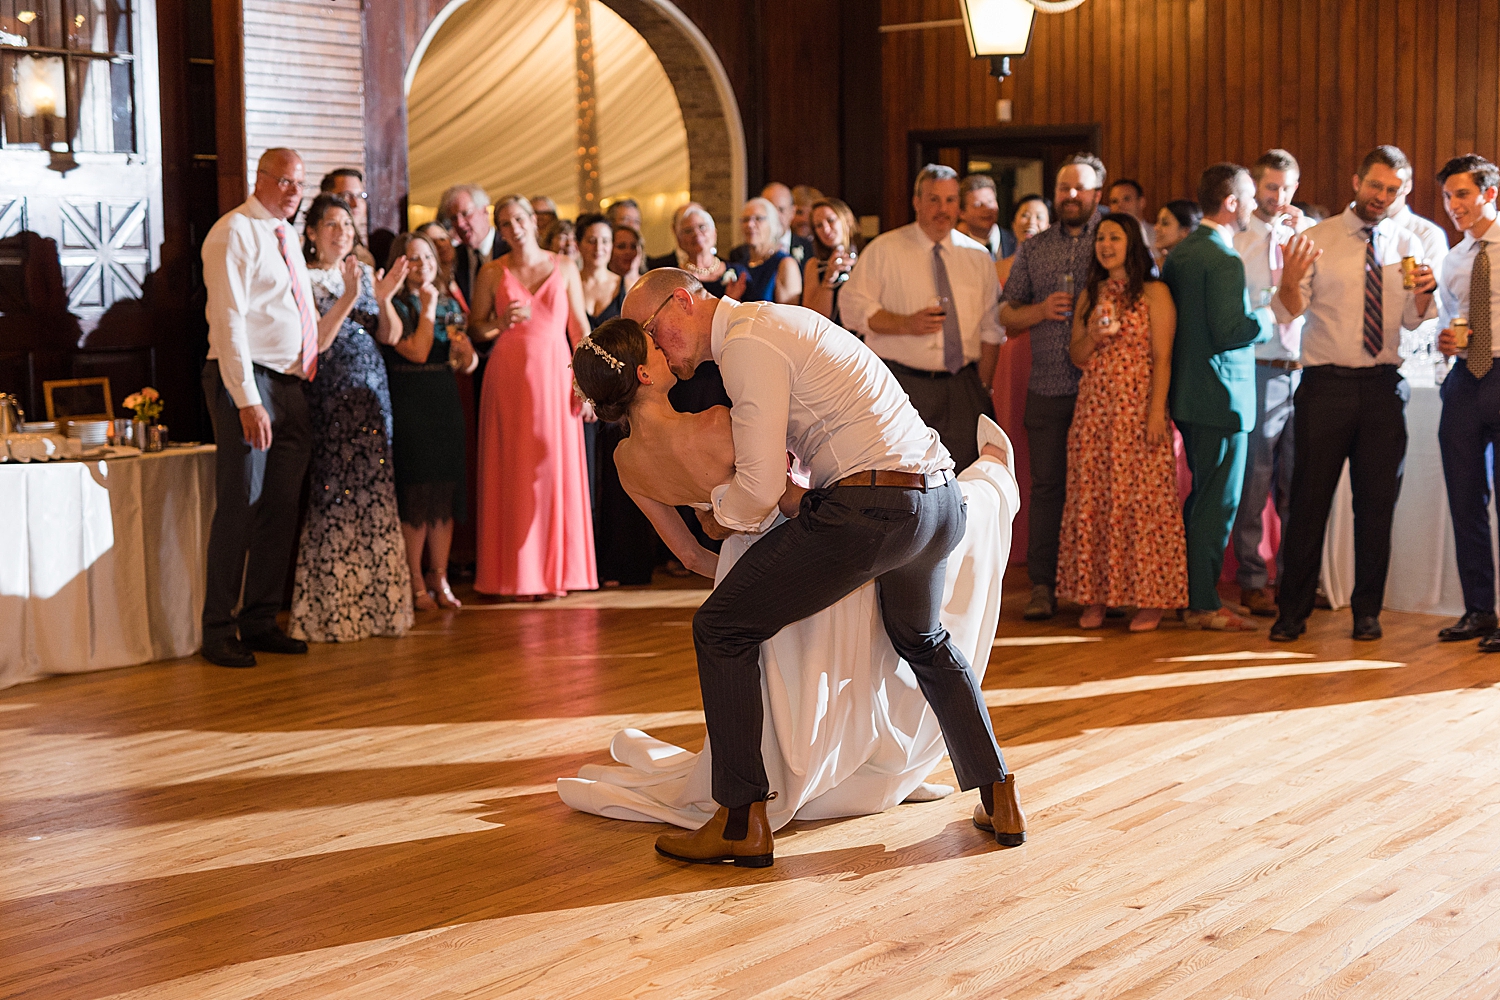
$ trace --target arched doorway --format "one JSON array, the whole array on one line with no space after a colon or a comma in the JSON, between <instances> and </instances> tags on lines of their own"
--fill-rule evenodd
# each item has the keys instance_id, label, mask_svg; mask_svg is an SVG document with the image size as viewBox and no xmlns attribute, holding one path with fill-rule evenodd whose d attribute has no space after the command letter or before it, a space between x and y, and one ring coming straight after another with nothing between
<instances>
[{"instance_id":1,"label":"arched doorway","mask_svg":"<svg viewBox=\"0 0 1500 1000\"><path fill-rule=\"evenodd\" d=\"M565 216L579 204L573 17L570 0L451 0L428 26L406 69L410 185L413 223L449 182L479 181L495 196L513 190L553 196ZM694 24L668 0L594 0L588 5L594 38L599 160L598 194L606 200L629 195L641 202L651 247L670 246L665 219L687 197L704 203L724 228L733 218L745 196L745 142L737 103L719 58Z\"/></svg>"}]
</instances>

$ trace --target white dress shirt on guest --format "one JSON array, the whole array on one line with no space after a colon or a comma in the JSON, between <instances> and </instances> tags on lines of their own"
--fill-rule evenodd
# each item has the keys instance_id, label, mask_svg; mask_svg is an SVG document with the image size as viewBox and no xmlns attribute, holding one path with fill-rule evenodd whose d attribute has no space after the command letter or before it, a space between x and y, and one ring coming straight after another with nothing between
<instances>
[{"instance_id":1,"label":"white dress shirt on guest","mask_svg":"<svg viewBox=\"0 0 1500 1000\"><path fill-rule=\"evenodd\" d=\"M1277 327L1277 335L1254 348L1257 360L1297 360L1300 353L1300 340L1303 320L1300 316L1287 324L1276 323L1266 292L1275 288L1280 275L1273 275L1271 255L1273 246L1283 246L1293 235L1304 232L1315 224L1311 218L1300 216L1293 227L1283 223L1277 225L1273 238L1272 226L1253 214L1247 229L1234 235L1233 247L1242 258L1247 288L1252 308L1262 315L1263 321Z\"/></svg>"},{"instance_id":2,"label":"white dress shirt on guest","mask_svg":"<svg viewBox=\"0 0 1500 1000\"><path fill-rule=\"evenodd\" d=\"M929 371L944 371L944 336L941 330L925 336L875 334L869 319L882 310L899 315L909 315L937 304L932 241L915 222L875 238L859 257L840 295L840 312L844 321L864 336L866 344L880 357L911 368ZM978 361L982 343L1001 344L1006 338L998 320L1000 289L993 260L983 245L954 229L942 242L942 253L952 292L966 363Z\"/></svg>"},{"instance_id":3,"label":"white dress shirt on guest","mask_svg":"<svg viewBox=\"0 0 1500 1000\"><path fill-rule=\"evenodd\" d=\"M1500 358L1500 338L1493 337L1495 317L1500 317L1500 223L1493 222L1477 240L1469 232L1444 258L1437 294L1439 329L1448 328L1455 317L1470 317L1470 292L1474 262L1479 252L1488 254L1492 276L1490 286L1490 309L1492 337L1492 356ZM1459 356L1467 358L1469 353L1467 349L1459 351Z\"/></svg>"},{"instance_id":4,"label":"white dress shirt on guest","mask_svg":"<svg viewBox=\"0 0 1500 1000\"><path fill-rule=\"evenodd\" d=\"M788 451L809 474L812 488L822 488L856 472L871 470L933 474L955 465L936 432L923 422L893 374L864 344L813 310L765 302L741 303L726 297L718 301L713 318L711 348L733 406L730 411L735 452L735 478L711 491L714 515L721 525L740 531L759 532L773 523L786 484Z\"/></svg>"},{"instance_id":5,"label":"white dress shirt on guest","mask_svg":"<svg viewBox=\"0 0 1500 1000\"><path fill-rule=\"evenodd\" d=\"M1419 238L1424 251L1419 257L1419 262L1429 265L1435 273L1439 272L1442 261L1449 248L1446 231L1437 223L1413 213L1408 205L1403 205L1402 209L1391 216L1391 221L1413 233Z\"/></svg>"},{"instance_id":6,"label":"white dress shirt on guest","mask_svg":"<svg viewBox=\"0 0 1500 1000\"><path fill-rule=\"evenodd\" d=\"M1309 229L1306 235L1323 253L1303 278L1300 288L1306 321L1302 333L1302 362L1305 367L1329 364L1352 368L1402 364L1400 329L1416 329L1423 321L1436 315L1435 303L1423 315L1417 312L1414 292L1404 289L1400 263L1403 256L1422 257L1423 249L1416 235L1385 218L1375 225L1375 249L1377 264L1382 268L1383 341L1379 356L1371 357L1364 349L1364 315L1366 238L1364 232L1366 224L1351 208ZM1271 304L1278 323L1294 319L1278 295Z\"/></svg>"},{"instance_id":7,"label":"white dress shirt on guest","mask_svg":"<svg viewBox=\"0 0 1500 1000\"><path fill-rule=\"evenodd\" d=\"M252 368L255 363L277 372L301 375L302 322L292 290L292 280L299 282L305 302L317 320L312 288L301 250L301 240L290 222L276 218L254 196L218 220L207 235L202 249L209 329L208 359L218 361L221 377L236 406L242 408L262 403ZM281 251L277 231L284 226L291 259L291 269Z\"/></svg>"}]
</instances>

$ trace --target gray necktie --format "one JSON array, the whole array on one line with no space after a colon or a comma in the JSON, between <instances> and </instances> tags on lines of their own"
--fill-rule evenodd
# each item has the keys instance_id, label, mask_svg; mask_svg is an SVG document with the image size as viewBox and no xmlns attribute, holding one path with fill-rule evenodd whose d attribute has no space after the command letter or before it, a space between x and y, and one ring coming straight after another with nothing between
<instances>
[{"instance_id":1,"label":"gray necktie","mask_svg":"<svg viewBox=\"0 0 1500 1000\"><path fill-rule=\"evenodd\" d=\"M936 290L945 307L943 326L944 366L951 373L957 373L964 365L964 350L958 323L952 289L946 267L942 257L942 244L933 244L933 267Z\"/></svg>"},{"instance_id":2,"label":"gray necktie","mask_svg":"<svg viewBox=\"0 0 1500 1000\"><path fill-rule=\"evenodd\" d=\"M1470 334L1467 357L1467 366L1475 378L1483 378L1492 368L1492 337L1490 307L1490 264L1483 241L1478 241L1478 251L1472 270L1469 300L1470 322Z\"/></svg>"}]
</instances>

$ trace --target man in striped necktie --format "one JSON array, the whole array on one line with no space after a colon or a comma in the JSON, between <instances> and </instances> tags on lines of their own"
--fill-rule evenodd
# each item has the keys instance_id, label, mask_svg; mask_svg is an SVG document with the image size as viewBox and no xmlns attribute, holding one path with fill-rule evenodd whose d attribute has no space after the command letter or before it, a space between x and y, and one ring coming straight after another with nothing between
<instances>
[{"instance_id":1,"label":"man in striped necktie","mask_svg":"<svg viewBox=\"0 0 1500 1000\"><path fill-rule=\"evenodd\" d=\"M294 541L300 492L311 450L311 430L303 386L317 375L318 321L308 274L291 221L301 206L305 177L302 159L291 149L270 149L259 160L252 197L216 222L201 250L208 296L209 348L202 381L217 441L216 510L210 533L204 610L202 656L214 664L230 667L255 666L255 652L306 653L306 643L286 637L276 623Z\"/></svg>"},{"instance_id":2,"label":"man in striped necktie","mask_svg":"<svg viewBox=\"0 0 1500 1000\"><path fill-rule=\"evenodd\" d=\"M1445 258L1439 290L1439 351L1458 358L1442 387L1443 408L1438 433L1465 611L1460 621L1439 631L1440 642L1478 639L1481 652L1500 652L1500 634L1497 630L1494 554L1489 509L1494 469L1490 445L1500 448L1500 376L1494 356L1497 345L1492 325L1500 308L1500 284L1494 273L1500 266L1500 226L1496 225L1500 185L1500 167L1475 153L1451 159L1438 174L1445 209L1464 238ZM1453 320L1467 317L1470 331L1466 345L1458 343L1452 328Z\"/></svg>"},{"instance_id":3,"label":"man in striped necktie","mask_svg":"<svg viewBox=\"0 0 1500 1000\"><path fill-rule=\"evenodd\" d=\"M1350 597L1355 640L1380 639L1379 620L1390 556L1392 523L1406 447L1405 406L1410 390L1399 372L1401 329L1412 330L1434 314L1435 275L1422 261L1424 248L1417 236L1385 217L1388 209L1410 179L1411 167L1401 150L1382 145L1367 155L1353 181L1354 199L1344 212L1293 238L1287 246L1282 280L1271 306L1280 324L1305 316L1301 345L1302 377L1293 418L1297 449L1290 490L1289 518L1283 532L1284 578L1278 590L1279 617L1269 638L1288 642L1300 637L1313 608L1328 517L1343 467L1348 460L1355 507L1355 584ZM1404 288L1401 261L1407 256L1417 260L1415 288Z\"/></svg>"}]
</instances>

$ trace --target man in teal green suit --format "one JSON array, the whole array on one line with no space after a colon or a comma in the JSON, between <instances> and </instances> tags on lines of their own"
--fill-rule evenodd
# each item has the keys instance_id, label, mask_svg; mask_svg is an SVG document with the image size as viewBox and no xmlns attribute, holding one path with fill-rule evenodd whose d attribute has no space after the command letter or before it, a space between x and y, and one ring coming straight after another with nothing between
<instances>
[{"instance_id":1,"label":"man in teal green suit","mask_svg":"<svg viewBox=\"0 0 1500 1000\"><path fill-rule=\"evenodd\" d=\"M1247 227L1254 206L1255 185L1244 167L1222 162L1203 171L1197 196L1204 215L1202 224L1170 252L1161 275L1173 295L1178 313L1169 397L1172 416L1182 436L1193 485L1184 509L1189 585L1188 624L1223 631L1252 631L1258 626L1221 605L1217 585L1240 497L1250 430L1254 428L1257 411L1254 345L1270 338L1273 328L1263 325L1249 302L1242 261L1232 246L1233 235Z\"/></svg>"}]
</instances>

